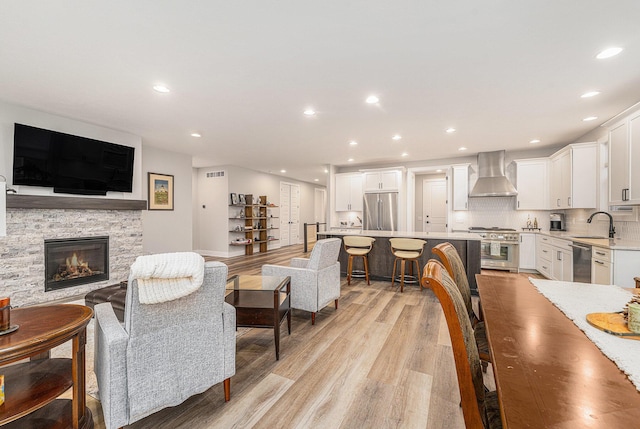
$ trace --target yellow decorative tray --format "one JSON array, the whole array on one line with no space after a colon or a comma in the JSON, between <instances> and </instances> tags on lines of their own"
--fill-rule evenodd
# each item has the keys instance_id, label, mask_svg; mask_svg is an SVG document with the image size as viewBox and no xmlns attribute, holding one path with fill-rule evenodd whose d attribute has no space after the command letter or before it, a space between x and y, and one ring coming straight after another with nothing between
<instances>
[{"instance_id":1,"label":"yellow decorative tray","mask_svg":"<svg viewBox=\"0 0 640 429\"><path fill-rule=\"evenodd\" d=\"M593 313L587 314L586 319L591 325L605 332L613 335L622 337L627 339L640 340L640 333L635 333L629 330L625 321L622 313L618 312L619 313Z\"/></svg>"}]
</instances>

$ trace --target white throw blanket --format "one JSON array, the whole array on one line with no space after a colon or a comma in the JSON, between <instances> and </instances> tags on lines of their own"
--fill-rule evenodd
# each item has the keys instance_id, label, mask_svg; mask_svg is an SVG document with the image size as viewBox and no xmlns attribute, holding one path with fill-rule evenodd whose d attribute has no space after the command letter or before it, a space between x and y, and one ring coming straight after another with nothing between
<instances>
[{"instance_id":1,"label":"white throw blanket","mask_svg":"<svg viewBox=\"0 0 640 429\"><path fill-rule=\"evenodd\" d=\"M173 300L190 294L200 288L203 282L204 274L204 260L202 256L192 252L180 252L142 256L138 257L131 267L130 274L130 280L136 279L139 287L139 299L141 304L154 304Z\"/></svg>"},{"instance_id":2,"label":"white throw blanket","mask_svg":"<svg viewBox=\"0 0 640 429\"><path fill-rule=\"evenodd\" d=\"M623 338L606 333L590 325L585 318L588 313L608 313L621 311L627 302L631 299L632 293L617 286L553 281L529 278L530 282L548 299L579 327L594 344L625 373L640 392L640 341Z\"/></svg>"}]
</instances>

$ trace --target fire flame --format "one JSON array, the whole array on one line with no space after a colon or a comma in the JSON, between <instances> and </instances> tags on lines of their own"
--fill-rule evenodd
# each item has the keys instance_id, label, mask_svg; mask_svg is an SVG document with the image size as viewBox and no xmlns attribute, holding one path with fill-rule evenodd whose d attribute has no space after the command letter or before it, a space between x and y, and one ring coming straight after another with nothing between
<instances>
[{"instance_id":1,"label":"fire flame","mask_svg":"<svg viewBox=\"0 0 640 429\"><path fill-rule=\"evenodd\" d=\"M67 257L66 260L67 269L71 271L72 272L77 272L79 267L80 268L88 268L88 262L84 261L83 260L78 258L75 252L74 252L71 258Z\"/></svg>"}]
</instances>

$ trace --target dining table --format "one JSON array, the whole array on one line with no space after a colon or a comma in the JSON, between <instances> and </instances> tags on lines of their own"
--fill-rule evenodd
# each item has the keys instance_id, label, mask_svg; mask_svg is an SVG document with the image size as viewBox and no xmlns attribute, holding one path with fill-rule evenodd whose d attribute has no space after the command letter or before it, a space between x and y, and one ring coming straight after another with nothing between
<instances>
[{"instance_id":1,"label":"dining table","mask_svg":"<svg viewBox=\"0 0 640 429\"><path fill-rule=\"evenodd\" d=\"M640 393L624 373L561 311L551 302L524 276L499 276L481 274L476 277L491 356L503 427L510 428L640 428ZM622 342L635 340L619 338ZM576 301L582 296L575 296Z\"/></svg>"}]
</instances>

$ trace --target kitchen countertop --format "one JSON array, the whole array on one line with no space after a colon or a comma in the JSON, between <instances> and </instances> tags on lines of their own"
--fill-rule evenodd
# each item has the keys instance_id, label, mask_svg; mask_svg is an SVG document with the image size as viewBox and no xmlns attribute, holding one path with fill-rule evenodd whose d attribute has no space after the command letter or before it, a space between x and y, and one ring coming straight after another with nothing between
<instances>
[{"instance_id":1,"label":"kitchen countertop","mask_svg":"<svg viewBox=\"0 0 640 429\"><path fill-rule=\"evenodd\" d=\"M617 238L612 239L604 238L600 239L590 238L578 238L575 236L582 236L583 234L567 232L568 231L542 231L533 233L546 235L551 237L565 239L598 247L616 250L629 250L640 251L640 241Z\"/></svg>"},{"instance_id":2,"label":"kitchen countertop","mask_svg":"<svg viewBox=\"0 0 640 429\"><path fill-rule=\"evenodd\" d=\"M426 233L424 232L393 231L367 230L342 230L346 228L340 228L336 230L318 232L318 236L323 234L336 236L355 235L355 234L374 237L393 237L406 238L431 239L458 240L481 241L481 237L477 234L465 232L461 233L433 232Z\"/></svg>"}]
</instances>

